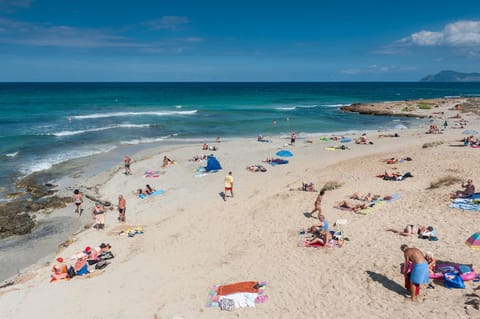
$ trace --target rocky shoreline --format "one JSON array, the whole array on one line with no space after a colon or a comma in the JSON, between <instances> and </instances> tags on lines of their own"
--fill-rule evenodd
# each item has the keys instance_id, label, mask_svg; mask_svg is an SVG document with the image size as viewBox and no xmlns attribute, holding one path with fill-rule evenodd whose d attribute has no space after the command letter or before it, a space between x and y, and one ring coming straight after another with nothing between
<instances>
[{"instance_id":1,"label":"rocky shoreline","mask_svg":"<svg viewBox=\"0 0 480 319\"><path fill-rule=\"evenodd\" d=\"M463 110L461 107L473 104L478 104L478 98L468 98L461 97L457 98L448 98L426 99L388 102L370 103L356 103L346 106L342 106L340 109L345 112L355 112L361 114L385 116L395 116L421 118L431 118L435 112L431 112L436 108L439 108L448 103L453 103L457 106L459 111Z\"/></svg>"},{"instance_id":2,"label":"rocky shoreline","mask_svg":"<svg viewBox=\"0 0 480 319\"><path fill-rule=\"evenodd\" d=\"M4 203L0 203L0 240L15 235L24 235L30 233L35 226L35 217L32 213L43 211L47 212L57 208L65 207L70 200L70 197L59 196L54 194L57 192L56 185L49 183L42 183L38 181L42 179L39 174L32 174L18 181L16 184L18 191L6 195L12 200Z\"/></svg>"}]
</instances>

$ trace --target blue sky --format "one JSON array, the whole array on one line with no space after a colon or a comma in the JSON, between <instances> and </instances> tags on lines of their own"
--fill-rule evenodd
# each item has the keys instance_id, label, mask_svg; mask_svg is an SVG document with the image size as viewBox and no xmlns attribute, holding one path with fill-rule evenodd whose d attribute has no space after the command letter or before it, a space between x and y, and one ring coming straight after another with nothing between
<instances>
[{"instance_id":1,"label":"blue sky","mask_svg":"<svg viewBox=\"0 0 480 319\"><path fill-rule=\"evenodd\" d=\"M425 76L443 70L453 70L463 72L480 72L480 0L435 1L425 0L382 1L258 0L222 0L152 0L122 1L100 0L93 1L45 0L0 0L0 81L416 81Z\"/></svg>"}]
</instances>

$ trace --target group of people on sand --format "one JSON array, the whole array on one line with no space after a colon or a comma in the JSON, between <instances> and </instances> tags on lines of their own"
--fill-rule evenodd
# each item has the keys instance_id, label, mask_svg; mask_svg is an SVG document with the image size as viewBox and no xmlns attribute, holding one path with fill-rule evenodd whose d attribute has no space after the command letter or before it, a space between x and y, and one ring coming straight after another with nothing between
<instances>
[{"instance_id":1,"label":"group of people on sand","mask_svg":"<svg viewBox=\"0 0 480 319\"><path fill-rule=\"evenodd\" d=\"M204 143L202 146L202 150L204 150L217 151L218 149L218 147L214 145L212 146L207 145L209 144Z\"/></svg>"},{"instance_id":2,"label":"group of people on sand","mask_svg":"<svg viewBox=\"0 0 480 319\"><path fill-rule=\"evenodd\" d=\"M114 258L113 254L111 252L111 245L103 243L96 247L86 246L83 251L71 258L73 262L69 266L62 257L57 257L56 261L51 270L51 282L64 279L70 279L77 275L80 276L90 273L89 266L96 265L95 269L100 269L107 265L103 262L101 266L99 262Z\"/></svg>"}]
</instances>

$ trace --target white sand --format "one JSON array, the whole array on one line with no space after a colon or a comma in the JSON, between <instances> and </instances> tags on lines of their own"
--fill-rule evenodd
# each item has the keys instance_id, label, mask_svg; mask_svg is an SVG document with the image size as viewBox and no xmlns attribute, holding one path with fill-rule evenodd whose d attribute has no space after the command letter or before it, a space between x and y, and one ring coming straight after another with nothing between
<instances>
[{"instance_id":1,"label":"white sand","mask_svg":"<svg viewBox=\"0 0 480 319\"><path fill-rule=\"evenodd\" d=\"M116 203L117 196L122 193L127 199L127 225L144 225L145 233L131 238L118 236L117 210L108 211L105 231L87 230L60 254L66 259L87 246L109 241L116 257L106 269L84 277L49 284L50 265L40 265L18 278L16 284L0 290L0 308L2 318L95 318L319 318L326 316L345 318L479 318L480 312L470 307L464 308L465 297L478 283L467 282L465 290L450 290L435 282L435 290L423 287L419 302L413 303L406 298L399 266L404 258L399 245L406 243L434 253L438 260L472 263L479 268L480 252L469 249L463 242L478 228L480 213L448 209L448 192L459 189L459 185L428 189L430 182L448 174L480 183L478 168L480 150L448 146L463 137L462 130L448 129L444 135L426 135L423 130L400 131L400 138L377 138L378 133L369 134L374 145L347 144L352 150L326 151L325 147L339 144L312 138L313 144L298 139L296 146L287 148L295 154L288 165L272 167L263 163L269 170L265 173L251 173L244 168L248 165L257 164L283 147L287 140L273 138L273 143L260 143L253 139L223 140L215 154L223 166L223 171L199 178L193 177L193 171L198 164L187 160L198 154L208 154L198 144L146 151L132 165L133 176L125 176L120 166L84 183L98 186L103 199ZM332 227L336 219L348 219L342 228L349 239L342 248L318 249L299 247L297 231L316 222L304 214L312 209L316 194L289 190L300 186L302 181L313 182L319 188L328 181L343 182L344 186L326 193L322 208ZM209 286L251 280L268 282L266 293L270 299L254 309L237 309L232 313L205 307ZM333 204L356 191L383 195L400 194L401 198L366 215L359 215L333 208ZM439 241L431 242L412 237L402 237L383 230L388 227L401 229L408 223L431 225L437 229ZM374 176L393 166L403 173L410 171L414 176L401 182L384 181ZM132 191L147 184L167 191L162 195L143 200L138 199ZM178 162L165 169L166 173L158 178L144 178L143 171L160 168L164 154ZM224 202L220 196L228 170L233 172L235 197ZM383 163L380 159L411 156L414 161L390 165ZM468 129L480 129L478 116L464 115L470 122ZM423 149L422 144L441 140L443 145ZM445 117L456 114L444 104Z\"/></svg>"}]
</instances>

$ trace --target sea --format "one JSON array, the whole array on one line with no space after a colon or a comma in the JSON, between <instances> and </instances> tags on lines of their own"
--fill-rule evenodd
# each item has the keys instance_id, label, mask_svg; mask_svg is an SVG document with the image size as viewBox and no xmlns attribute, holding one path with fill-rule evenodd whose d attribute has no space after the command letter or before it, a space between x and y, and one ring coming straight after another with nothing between
<instances>
[{"instance_id":1,"label":"sea","mask_svg":"<svg viewBox=\"0 0 480 319\"><path fill-rule=\"evenodd\" d=\"M20 178L36 172L54 171L57 166L73 170L79 159L88 159L93 162L102 160L105 165L121 162L122 154L157 145L210 140L218 136L222 138L268 136L289 136L290 132L296 132L300 139L318 135L360 132L366 130L400 130L424 123L418 119L386 116L372 116L341 112L340 107L354 103L394 101L414 99L480 95L480 83L392 83L343 83L287 83L283 82L263 83L0 83L0 201L6 201L6 193L14 191L14 183ZM115 154L109 157L105 154Z\"/></svg>"}]
</instances>

